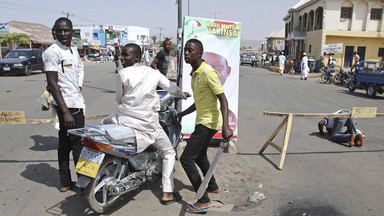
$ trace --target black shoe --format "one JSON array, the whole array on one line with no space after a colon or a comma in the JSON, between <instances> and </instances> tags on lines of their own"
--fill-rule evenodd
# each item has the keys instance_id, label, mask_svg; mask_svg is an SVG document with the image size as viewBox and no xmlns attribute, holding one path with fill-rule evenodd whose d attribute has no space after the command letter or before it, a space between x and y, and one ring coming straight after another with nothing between
<instances>
[{"instance_id":1,"label":"black shoe","mask_svg":"<svg viewBox=\"0 0 384 216\"><path fill-rule=\"evenodd\" d=\"M303 78L300 78L300 80L303 80Z\"/></svg>"},{"instance_id":2,"label":"black shoe","mask_svg":"<svg viewBox=\"0 0 384 216\"><path fill-rule=\"evenodd\" d=\"M307 80L307 78L306 76L304 80Z\"/></svg>"}]
</instances>

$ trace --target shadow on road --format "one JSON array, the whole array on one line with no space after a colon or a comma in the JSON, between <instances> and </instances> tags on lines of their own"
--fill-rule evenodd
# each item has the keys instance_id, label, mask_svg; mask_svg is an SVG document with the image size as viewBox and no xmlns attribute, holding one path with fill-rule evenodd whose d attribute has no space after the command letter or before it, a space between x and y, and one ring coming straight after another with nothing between
<instances>
[{"instance_id":1,"label":"shadow on road","mask_svg":"<svg viewBox=\"0 0 384 216\"><path fill-rule=\"evenodd\" d=\"M53 187L58 188L59 173L57 169L50 166L49 164L45 163L41 163L39 164L31 164L26 166L26 170L21 173L21 177L22 176L26 179L45 185L49 187Z\"/></svg>"},{"instance_id":2,"label":"shadow on road","mask_svg":"<svg viewBox=\"0 0 384 216\"><path fill-rule=\"evenodd\" d=\"M58 139L57 137L49 136L34 135L30 137L34 140L34 146L28 149L35 151L45 151L56 150L58 145Z\"/></svg>"},{"instance_id":3,"label":"shadow on road","mask_svg":"<svg viewBox=\"0 0 384 216\"><path fill-rule=\"evenodd\" d=\"M115 94L116 92L116 91L108 89L97 87L92 86L88 85L83 85L83 87L86 87L94 89L101 90L101 92Z\"/></svg>"}]
</instances>

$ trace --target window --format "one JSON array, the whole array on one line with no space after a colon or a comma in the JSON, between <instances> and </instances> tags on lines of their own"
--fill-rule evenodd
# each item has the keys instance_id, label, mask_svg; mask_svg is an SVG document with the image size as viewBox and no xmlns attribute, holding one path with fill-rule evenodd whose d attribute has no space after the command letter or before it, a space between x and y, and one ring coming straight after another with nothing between
<instances>
[{"instance_id":1,"label":"window","mask_svg":"<svg viewBox=\"0 0 384 216\"><path fill-rule=\"evenodd\" d=\"M384 57L384 48L379 48L378 53L378 57Z\"/></svg>"},{"instance_id":2,"label":"window","mask_svg":"<svg viewBox=\"0 0 384 216\"><path fill-rule=\"evenodd\" d=\"M90 33L88 32L86 32L85 35L85 37L90 37Z\"/></svg>"},{"instance_id":3,"label":"window","mask_svg":"<svg viewBox=\"0 0 384 216\"><path fill-rule=\"evenodd\" d=\"M277 40L276 43L276 45L280 45L281 44L281 40Z\"/></svg>"},{"instance_id":4,"label":"window","mask_svg":"<svg viewBox=\"0 0 384 216\"><path fill-rule=\"evenodd\" d=\"M97 40L98 38L98 33L93 33L93 37Z\"/></svg>"},{"instance_id":5,"label":"window","mask_svg":"<svg viewBox=\"0 0 384 216\"><path fill-rule=\"evenodd\" d=\"M382 9L380 8L381 9L377 8L372 8L371 11L371 15L370 19L377 20L381 20L382 18Z\"/></svg>"},{"instance_id":6,"label":"window","mask_svg":"<svg viewBox=\"0 0 384 216\"><path fill-rule=\"evenodd\" d=\"M350 18L348 19L352 18L352 7L342 7L341 10L341 14L340 18Z\"/></svg>"},{"instance_id":7,"label":"window","mask_svg":"<svg viewBox=\"0 0 384 216\"><path fill-rule=\"evenodd\" d=\"M311 53L311 48L312 48L310 43L309 48L309 52L307 53Z\"/></svg>"}]
</instances>

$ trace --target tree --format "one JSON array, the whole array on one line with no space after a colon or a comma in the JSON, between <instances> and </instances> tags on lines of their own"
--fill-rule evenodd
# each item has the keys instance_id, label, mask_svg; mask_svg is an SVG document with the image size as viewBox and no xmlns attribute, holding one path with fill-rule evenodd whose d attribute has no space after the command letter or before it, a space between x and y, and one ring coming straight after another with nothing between
<instances>
[{"instance_id":1,"label":"tree","mask_svg":"<svg viewBox=\"0 0 384 216\"><path fill-rule=\"evenodd\" d=\"M152 41L153 39L153 44L156 44L157 36L153 35L154 36L151 36Z\"/></svg>"},{"instance_id":2,"label":"tree","mask_svg":"<svg viewBox=\"0 0 384 216\"><path fill-rule=\"evenodd\" d=\"M30 38L28 34L22 33L11 33L3 35L2 35L0 39L1 42L5 42L10 43L12 44L12 48L15 49L21 44L31 44Z\"/></svg>"}]
</instances>

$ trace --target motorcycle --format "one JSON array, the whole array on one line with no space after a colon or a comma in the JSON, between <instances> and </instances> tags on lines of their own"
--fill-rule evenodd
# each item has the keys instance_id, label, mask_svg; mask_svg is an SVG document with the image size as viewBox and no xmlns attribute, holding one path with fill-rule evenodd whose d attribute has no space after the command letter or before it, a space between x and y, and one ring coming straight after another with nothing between
<instances>
[{"instance_id":1,"label":"motorcycle","mask_svg":"<svg viewBox=\"0 0 384 216\"><path fill-rule=\"evenodd\" d=\"M333 78L335 70L336 69L332 68L326 67L323 73L320 78L320 79L323 83L327 83L330 84L333 80Z\"/></svg>"},{"instance_id":2,"label":"motorcycle","mask_svg":"<svg viewBox=\"0 0 384 216\"><path fill-rule=\"evenodd\" d=\"M333 81L337 84L343 85L347 88L349 87L349 83L352 78L353 80L354 74L354 73L350 71L346 71L342 69L341 69L339 73L334 76Z\"/></svg>"},{"instance_id":3,"label":"motorcycle","mask_svg":"<svg viewBox=\"0 0 384 216\"><path fill-rule=\"evenodd\" d=\"M121 196L137 188L143 183L147 181L153 182L161 177L161 169L162 159L160 153L152 146L148 147L144 152L137 153L135 144L136 140L134 131L128 127L113 124L99 125L94 125L87 124L84 128L67 130L69 134L82 137L82 142L84 146L75 170L79 175L76 184L84 194L92 210L98 213L103 213L110 210L121 200ZM163 90L158 90L157 92L160 98L159 120L175 149L182 138L181 133L181 126L177 119L177 111L171 107L172 103L179 99Z\"/></svg>"}]
</instances>

